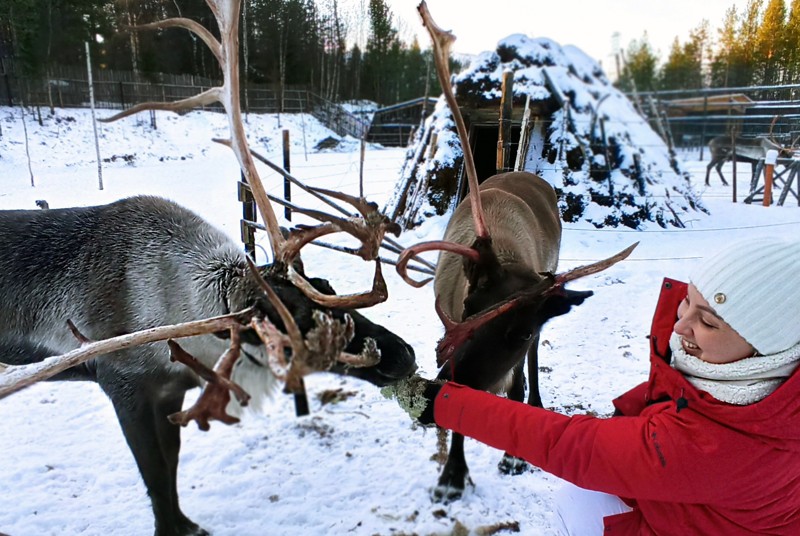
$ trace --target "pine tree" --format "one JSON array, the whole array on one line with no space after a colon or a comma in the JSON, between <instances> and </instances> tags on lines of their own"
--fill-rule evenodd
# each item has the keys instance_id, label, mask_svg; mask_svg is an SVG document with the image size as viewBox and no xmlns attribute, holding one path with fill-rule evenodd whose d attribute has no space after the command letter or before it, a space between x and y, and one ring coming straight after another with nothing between
<instances>
[{"instance_id":1,"label":"pine tree","mask_svg":"<svg viewBox=\"0 0 800 536\"><path fill-rule=\"evenodd\" d=\"M657 79L656 74L658 58L653 51L645 32L640 40L633 40L630 44L628 48L624 63L623 75L618 81L618 86L624 91L651 91L657 89Z\"/></svg>"},{"instance_id":2,"label":"pine tree","mask_svg":"<svg viewBox=\"0 0 800 536\"><path fill-rule=\"evenodd\" d=\"M769 0L763 18L756 35L756 46L757 56L756 60L757 70L760 77L759 83L763 85L771 85L779 83L783 76L783 67L785 63L786 49L786 9L784 0Z\"/></svg>"},{"instance_id":3,"label":"pine tree","mask_svg":"<svg viewBox=\"0 0 800 536\"><path fill-rule=\"evenodd\" d=\"M704 64L708 47L708 21L704 20L691 32L688 42L681 45L676 37L671 48L667 61L661 70L660 85L662 89L676 89L701 88L705 86Z\"/></svg>"},{"instance_id":4,"label":"pine tree","mask_svg":"<svg viewBox=\"0 0 800 536\"><path fill-rule=\"evenodd\" d=\"M364 63L363 89L367 97L380 103L387 103L395 101L391 95L391 74L397 68L396 47L398 41L397 31L392 24L392 12L384 0L369 0L370 34L367 42Z\"/></svg>"},{"instance_id":5,"label":"pine tree","mask_svg":"<svg viewBox=\"0 0 800 536\"><path fill-rule=\"evenodd\" d=\"M785 45L784 67L782 83L789 84L797 83L798 77L800 74L800 0L791 0L789 11L788 19L785 26Z\"/></svg>"}]
</instances>

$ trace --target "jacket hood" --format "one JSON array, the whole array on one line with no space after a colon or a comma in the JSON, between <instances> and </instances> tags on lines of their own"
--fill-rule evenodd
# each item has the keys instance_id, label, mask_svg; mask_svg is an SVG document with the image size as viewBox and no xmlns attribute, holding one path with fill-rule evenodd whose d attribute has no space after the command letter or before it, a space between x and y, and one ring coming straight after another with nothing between
<instances>
[{"instance_id":1,"label":"jacket hood","mask_svg":"<svg viewBox=\"0 0 800 536\"><path fill-rule=\"evenodd\" d=\"M688 407L709 419L730 428L762 438L765 443L779 444L781 448L800 451L800 369L795 370L790 377L771 394L759 402L742 406L733 405L718 400L708 393L697 389L678 371L670 366L669 342L677 316L677 309L687 292L688 284L665 277L651 327L651 377L647 400L654 401L669 399L680 401L681 406Z\"/></svg>"}]
</instances>

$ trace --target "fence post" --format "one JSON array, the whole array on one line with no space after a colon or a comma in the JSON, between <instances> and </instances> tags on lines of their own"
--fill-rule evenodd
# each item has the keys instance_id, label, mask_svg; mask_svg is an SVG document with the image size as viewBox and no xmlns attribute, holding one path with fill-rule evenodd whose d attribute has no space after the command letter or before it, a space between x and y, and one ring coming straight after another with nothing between
<instances>
[{"instance_id":1,"label":"fence post","mask_svg":"<svg viewBox=\"0 0 800 536\"><path fill-rule=\"evenodd\" d=\"M771 199L774 167L777 162L778 155L778 151L773 149L766 152L765 161L765 168L764 172L765 178L765 182L763 200L763 206L768 207L771 205Z\"/></svg>"},{"instance_id":2,"label":"fence post","mask_svg":"<svg viewBox=\"0 0 800 536\"><path fill-rule=\"evenodd\" d=\"M360 146L359 185L359 194L360 198L364 199L363 176L364 168L365 154L366 142L363 136L360 141Z\"/></svg>"},{"instance_id":3,"label":"fence post","mask_svg":"<svg viewBox=\"0 0 800 536\"><path fill-rule=\"evenodd\" d=\"M283 164L284 170L289 174L291 170L290 155L290 138L288 129L284 129L282 138L283 140ZM284 177L284 199L287 201L291 201L291 186L289 180ZM289 221L291 221L291 210L288 206L284 209L285 218Z\"/></svg>"},{"instance_id":4,"label":"fence post","mask_svg":"<svg viewBox=\"0 0 800 536\"><path fill-rule=\"evenodd\" d=\"M97 161L98 171L98 184L99 190L103 190L102 163L100 153L95 113L94 89L93 86L90 50L90 46L88 41L86 41L85 46L89 92L93 128L95 143Z\"/></svg>"},{"instance_id":5,"label":"fence post","mask_svg":"<svg viewBox=\"0 0 800 536\"><path fill-rule=\"evenodd\" d=\"M245 174L241 170L241 177L238 186L238 199L242 204L242 218L240 228L241 239L244 245L245 252L255 261L255 230L248 222L256 223L257 215L255 200L246 178Z\"/></svg>"}]
</instances>

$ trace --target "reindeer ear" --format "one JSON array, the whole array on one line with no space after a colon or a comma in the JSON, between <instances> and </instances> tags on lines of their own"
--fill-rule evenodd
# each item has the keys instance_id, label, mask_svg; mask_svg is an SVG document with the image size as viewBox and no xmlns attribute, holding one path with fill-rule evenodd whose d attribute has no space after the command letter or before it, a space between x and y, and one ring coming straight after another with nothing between
<instances>
[{"instance_id":1,"label":"reindeer ear","mask_svg":"<svg viewBox=\"0 0 800 536\"><path fill-rule=\"evenodd\" d=\"M578 291L563 289L562 292L552 294L546 300L542 307L541 312L546 318L551 318L565 314L574 306L582 304L585 299L593 295L593 291Z\"/></svg>"}]
</instances>

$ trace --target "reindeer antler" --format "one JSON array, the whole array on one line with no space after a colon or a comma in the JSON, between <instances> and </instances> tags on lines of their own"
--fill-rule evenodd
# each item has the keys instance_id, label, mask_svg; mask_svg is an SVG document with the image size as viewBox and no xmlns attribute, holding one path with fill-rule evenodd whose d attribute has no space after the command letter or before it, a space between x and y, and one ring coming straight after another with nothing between
<instances>
[{"instance_id":1,"label":"reindeer antler","mask_svg":"<svg viewBox=\"0 0 800 536\"><path fill-rule=\"evenodd\" d=\"M218 61L223 73L223 84L193 97L170 103L149 102L140 104L100 121L111 122L144 110L162 110L180 113L196 107L218 102L224 107L229 121L230 140L215 140L228 146L234 151L261 214L273 253L276 271L281 271L313 301L331 307L366 307L386 300L388 296L380 269L376 268L372 290L359 295L330 296L319 293L299 274L293 271L291 267L293 260L299 252L298 244L302 247L306 242L301 238L287 245L287 240L283 237L275 214L259 175L247 142L241 115L239 78L238 31L240 8L240 0L205 0L217 20L220 33L220 41L197 22L183 18L173 18L130 28L136 30L172 28L183 28L198 36L211 50ZM362 258L379 262L376 245L381 243L384 233L400 229L385 218L379 219L376 205L373 211L363 199L354 204L364 216L365 223L361 225L357 222L344 220L330 221L330 225L320 230L318 236L340 231L349 233L362 242Z\"/></svg>"},{"instance_id":2,"label":"reindeer antler","mask_svg":"<svg viewBox=\"0 0 800 536\"><path fill-rule=\"evenodd\" d=\"M636 242L613 256L591 264L579 267L558 275L548 274L543 274L543 280L532 287L516 293L486 309L459 322L448 317L441 308L438 299L435 305L437 313L445 328L445 335L439 342L437 346L437 364L440 366L449 359L458 347L471 337L474 332L483 325L516 307L538 300L541 296L556 292L568 282L597 273L627 258L640 242Z\"/></svg>"},{"instance_id":3,"label":"reindeer antler","mask_svg":"<svg viewBox=\"0 0 800 536\"><path fill-rule=\"evenodd\" d=\"M442 30L433 20L424 0L418 6L418 11L422 19L423 24L431 36L437 73L446 100L453 116L456 126L459 138L462 142L462 148L465 170L467 174L470 200L473 208L473 218L477 237L482 238L488 237L489 233L486 225L478 188L478 178L473 156L468 145L464 143L468 138L466 127L452 88L449 69L450 48L456 38L451 32Z\"/></svg>"},{"instance_id":4,"label":"reindeer antler","mask_svg":"<svg viewBox=\"0 0 800 536\"><path fill-rule=\"evenodd\" d=\"M351 317L347 314L344 322L336 321L329 315L320 311L315 311L314 318L317 325L304 337L291 314L268 283L260 274L254 263L248 258L248 265L252 274L266 294L284 324L287 341L282 339L273 357L277 357L277 367L272 367L277 377L285 381L286 390L290 392L302 392L302 378L311 372L329 370L337 360L352 366L375 366L381 359L376 348L367 346L360 357L345 353L344 349L353 337L354 327ZM267 346L274 345L273 338L277 330L264 323L265 319L252 324ZM292 362L288 365L283 357L283 348L286 341L292 348Z\"/></svg>"}]
</instances>

